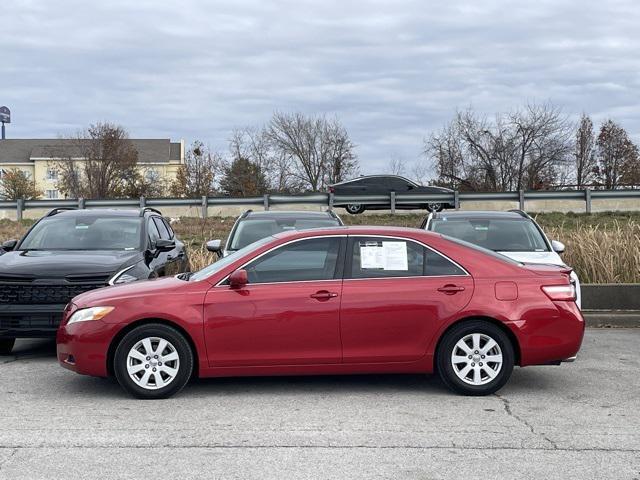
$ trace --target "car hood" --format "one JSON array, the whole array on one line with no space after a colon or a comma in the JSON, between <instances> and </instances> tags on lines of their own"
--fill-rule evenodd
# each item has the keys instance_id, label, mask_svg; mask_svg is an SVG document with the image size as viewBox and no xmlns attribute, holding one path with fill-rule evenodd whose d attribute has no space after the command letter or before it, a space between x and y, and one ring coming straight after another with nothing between
<instances>
[{"instance_id":1,"label":"car hood","mask_svg":"<svg viewBox=\"0 0 640 480\"><path fill-rule=\"evenodd\" d=\"M25 276L59 278L76 275L99 274L109 274L143 259L141 252L122 251L32 251L10 251L0 256L0 276Z\"/></svg>"},{"instance_id":2,"label":"car hood","mask_svg":"<svg viewBox=\"0 0 640 480\"><path fill-rule=\"evenodd\" d=\"M131 283L106 287L86 292L74 297L73 303L80 308L88 306L93 306L115 300L120 300L133 297L142 297L148 295L158 295L162 296L165 293L175 293L177 289L188 286L190 283L172 276L153 279L136 281Z\"/></svg>"},{"instance_id":3,"label":"car hood","mask_svg":"<svg viewBox=\"0 0 640 480\"><path fill-rule=\"evenodd\" d=\"M524 252L502 251L496 252L499 253L518 262L534 264L546 264L562 266L567 265L556 252Z\"/></svg>"}]
</instances>

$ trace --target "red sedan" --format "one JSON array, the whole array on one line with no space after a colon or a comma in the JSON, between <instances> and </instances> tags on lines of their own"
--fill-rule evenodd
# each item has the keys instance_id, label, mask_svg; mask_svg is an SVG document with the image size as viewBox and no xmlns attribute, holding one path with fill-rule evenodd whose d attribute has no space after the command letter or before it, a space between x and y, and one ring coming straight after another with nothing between
<instances>
[{"instance_id":1,"label":"red sedan","mask_svg":"<svg viewBox=\"0 0 640 480\"><path fill-rule=\"evenodd\" d=\"M75 297L66 309L57 337L58 362L77 373L98 376L114 375L125 390L140 398L164 398L179 392L193 376L204 377L307 374L418 373L438 372L447 386L462 394L483 395L495 392L506 383L514 366L557 364L575 359L584 334L584 321L575 302L575 292L566 267L525 265L464 242L421 230L371 227L339 228L290 232L262 239L196 273L99 289Z\"/></svg>"}]
</instances>

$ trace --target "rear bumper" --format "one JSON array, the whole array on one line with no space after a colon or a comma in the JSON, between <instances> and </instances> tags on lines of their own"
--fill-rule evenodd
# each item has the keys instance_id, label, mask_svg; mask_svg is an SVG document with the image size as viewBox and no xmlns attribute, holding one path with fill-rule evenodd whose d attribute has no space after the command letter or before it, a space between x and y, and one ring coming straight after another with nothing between
<instances>
[{"instance_id":1,"label":"rear bumper","mask_svg":"<svg viewBox=\"0 0 640 480\"><path fill-rule=\"evenodd\" d=\"M517 338L520 348L520 366L559 364L574 361L581 347L585 330L585 322L580 310L574 302L555 302L558 314L552 318L546 316L510 322L506 323Z\"/></svg>"},{"instance_id":2,"label":"rear bumper","mask_svg":"<svg viewBox=\"0 0 640 480\"><path fill-rule=\"evenodd\" d=\"M60 324L65 304L49 304L47 305L0 305L0 337L5 338L51 338L55 337L57 329Z\"/></svg>"}]
</instances>

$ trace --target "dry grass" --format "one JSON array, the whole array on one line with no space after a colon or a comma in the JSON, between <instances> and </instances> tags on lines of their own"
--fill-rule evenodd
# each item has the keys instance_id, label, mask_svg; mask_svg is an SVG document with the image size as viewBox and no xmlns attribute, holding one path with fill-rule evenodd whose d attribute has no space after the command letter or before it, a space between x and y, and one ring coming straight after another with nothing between
<instances>
[{"instance_id":1,"label":"dry grass","mask_svg":"<svg viewBox=\"0 0 640 480\"><path fill-rule=\"evenodd\" d=\"M578 214L562 214L554 213L537 215L536 219L545 230L550 238L562 241L568 247L563 257L569 265L573 266L583 283L640 283L640 212L628 213L603 213L590 215ZM182 218L172 224L177 234L187 245L193 271L199 269L213 262L216 257L204 249L204 242L213 239L221 239L224 243L235 220L233 217L217 217L204 220L196 218ZM424 217L420 214L389 215L391 214L350 216L345 214L341 216L345 223L351 225L391 225L411 227L418 227ZM33 222L27 221L22 223L6 220L0 220L0 241L12 238L19 238Z\"/></svg>"}]
</instances>

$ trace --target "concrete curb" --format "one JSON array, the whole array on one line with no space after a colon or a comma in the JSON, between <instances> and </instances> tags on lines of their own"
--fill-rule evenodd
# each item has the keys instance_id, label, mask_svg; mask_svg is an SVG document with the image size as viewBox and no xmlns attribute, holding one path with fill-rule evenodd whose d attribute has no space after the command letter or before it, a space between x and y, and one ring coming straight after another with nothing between
<instances>
[{"instance_id":1,"label":"concrete curb","mask_svg":"<svg viewBox=\"0 0 640 480\"><path fill-rule=\"evenodd\" d=\"M586 326L592 328L640 328L640 310L584 310L582 312L586 322Z\"/></svg>"}]
</instances>

